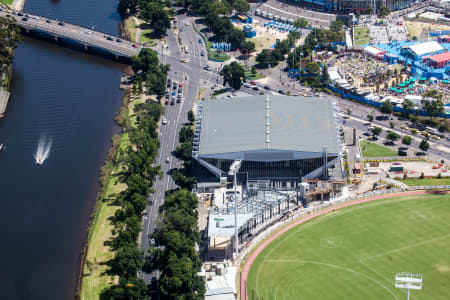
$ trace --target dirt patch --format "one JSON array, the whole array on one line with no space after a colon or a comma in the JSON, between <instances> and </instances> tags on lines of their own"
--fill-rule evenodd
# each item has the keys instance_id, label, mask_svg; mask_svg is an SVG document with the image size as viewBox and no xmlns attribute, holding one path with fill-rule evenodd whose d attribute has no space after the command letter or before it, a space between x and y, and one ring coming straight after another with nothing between
<instances>
[{"instance_id":1,"label":"dirt patch","mask_svg":"<svg viewBox=\"0 0 450 300\"><path fill-rule=\"evenodd\" d=\"M436 268L437 271L441 273L446 273L450 272L450 265L437 265Z\"/></svg>"}]
</instances>

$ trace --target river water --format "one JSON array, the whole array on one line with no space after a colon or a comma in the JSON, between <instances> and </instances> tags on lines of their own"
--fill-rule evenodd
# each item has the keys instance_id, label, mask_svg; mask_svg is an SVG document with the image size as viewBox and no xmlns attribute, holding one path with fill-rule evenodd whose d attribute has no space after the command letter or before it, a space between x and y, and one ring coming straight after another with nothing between
<instances>
[{"instance_id":1,"label":"river water","mask_svg":"<svg viewBox=\"0 0 450 300\"><path fill-rule=\"evenodd\" d=\"M15 50L11 91L12 95L4 119L0 119L0 142L6 146L0 154L0 299L74 299L83 243L86 237L86 228L99 188L98 181L99 171L109 147L111 137L117 129L112 119L120 107L122 92L118 89L124 65L102 58L32 38L26 37L24 42ZM120 17L115 13L117 2L113 0L27 0L24 11L94 28L118 36ZM51 147L47 160L40 166L36 165L34 157L39 143L44 138Z\"/></svg>"}]
</instances>

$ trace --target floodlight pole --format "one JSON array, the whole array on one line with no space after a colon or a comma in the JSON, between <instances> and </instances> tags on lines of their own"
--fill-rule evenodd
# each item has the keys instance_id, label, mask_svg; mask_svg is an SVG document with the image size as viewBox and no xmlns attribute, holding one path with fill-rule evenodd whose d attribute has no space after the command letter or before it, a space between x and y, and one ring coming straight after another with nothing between
<instances>
[{"instance_id":1,"label":"floodlight pole","mask_svg":"<svg viewBox=\"0 0 450 300\"><path fill-rule=\"evenodd\" d=\"M237 172L239 171L242 161L238 160L235 160L231 165L228 174L234 176L233 180L234 188L234 204L235 222L234 226L235 228L235 232L234 253L236 257L238 253L238 232L237 211Z\"/></svg>"}]
</instances>

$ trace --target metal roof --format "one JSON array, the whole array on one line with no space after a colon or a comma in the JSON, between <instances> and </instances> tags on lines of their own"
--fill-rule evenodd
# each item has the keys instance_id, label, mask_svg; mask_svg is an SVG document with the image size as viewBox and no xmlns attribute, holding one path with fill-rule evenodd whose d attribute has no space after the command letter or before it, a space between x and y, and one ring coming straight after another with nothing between
<instances>
[{"instance_id":1,"label":"metal roof","mask_svg":"<svg viewBox=\"0 0 450 300\"><path fill-rule=\"evenodd\" d=\"M227 98L221 99L214 99L205 101L203 106L199 148L199 156L211 154L242 152L260 150L283 150L303 152L322 152L325 146L329 153L338 153L338 147L334 119L332 101L326 98L298 97L269 95L270 103L269 113L270 117L270 135L266 131L266 95L259 96Z\"/></svg>"}]
</instances>

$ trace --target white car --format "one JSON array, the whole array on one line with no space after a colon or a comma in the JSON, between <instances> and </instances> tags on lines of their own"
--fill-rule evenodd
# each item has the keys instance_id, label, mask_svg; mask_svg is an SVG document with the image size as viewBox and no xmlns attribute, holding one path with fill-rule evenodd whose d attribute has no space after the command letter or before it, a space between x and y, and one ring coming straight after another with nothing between
<instances>
[{"instance_id":1,"label":"white car","mask_svg":"<svg viewBox=\"0 0 450 300\"><path fill-rule=\"evenodd\" d=\"M93 32L91 31L85 31L86 34L91 34Z\"/></svg>"},{"instance_id":2,"label":"white car","mask_svg":"<svg viewBox=\"0 0 450 300\"><path fill-rule=\"evenodd\" d=\"M164 118L162 118L162 124L165 125L167 124L167 120L164 116Z\"/></svg>"},{"instance_id":3,"label":"white car","mask_svg":"<svg viewBox=\"0 0 450 300\"><path fill-rule=\"evenodd\" d=\"M167 157L166 159L166 163L170 163L170 157Z\"/></svg>"},{"instance_id":4,"label":"white car","mask_svg":"<svg viewBox=\"0 0 450 300\"><path fill-rule=\"evenodd\" d=\"M190 23L187 22L186 21L185 26L190 26Z\"/></svg>"}]
</instances>

